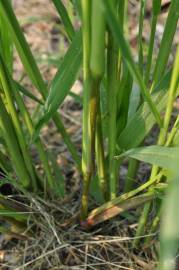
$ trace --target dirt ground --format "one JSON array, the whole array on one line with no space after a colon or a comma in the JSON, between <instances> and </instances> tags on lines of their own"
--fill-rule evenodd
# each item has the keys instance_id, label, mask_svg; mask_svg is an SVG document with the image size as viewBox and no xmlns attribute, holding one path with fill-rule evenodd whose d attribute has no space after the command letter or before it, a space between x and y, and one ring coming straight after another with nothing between
<instances>
[{"instance_id":1,"label":"dirt ground","mask_svg":"<svg viewBox=\"0 0 179 270\"><path fill-rule=\"evenodd\" d=\"M0 235L0 269L4 270L13 269L19 270L24 269L31 270L80 269L109 269L150 270L155 269L157 261L158 251L158 242L154 240L149 246L139 250L133 250L131 244L137 225L134 218L133 211L128 215L116 218L109 222L90 231L83 231L75 218L79 208L79 201L80 177L77 173L71 157L52 123L49 123L48 127L43 128L43 140L49 150L54 152L57 158L57 161L63 173L73 192L62 201L56 201L48 202L35 196L27 204L32 214L36 220L36 224L31 224L29 216L29 224L28 231L33 226L36 233L24 239L18 240L12 236ZM38 62L41 72L48 84L56 73L58 64L63 56L68 47L68 42L66 38L57 13L51 1L49 0L14 0L14 8L25 35L34 55ZM81 136L82 132L81 121L81 105L74 101L72 98L68 97L59 109L68 132L76 146L81 152ZM135 58L137 42L137 24L139 8L139 1L135 0L130 0L130 5L129 12L130 16L129 27L129 36L130 42L133 48L133 53ZM16 78L21 79L25 86L32 90L37 95L38 95L27 78L16 52L14 68ZM163 10L158 22L155 49L157 51L164 27L164 22L167 15L167 6L169 1L165 0ZM148 42L150 25L149 22L151 1L148 1L148 9L144 27L143 38ZM73 87L72 91L80 95L82 91L82 84L79 79ZM26 102L30 111L34 111L34 105L28 98ZM179 29L174 42L174 50L179 41ZM79 27L79 23L74 14L70 14L72 15L77 29ZM145 171L146 167L141 169ZM26 200L28 201L28 193Z\"/></svg>"}]
</instances>

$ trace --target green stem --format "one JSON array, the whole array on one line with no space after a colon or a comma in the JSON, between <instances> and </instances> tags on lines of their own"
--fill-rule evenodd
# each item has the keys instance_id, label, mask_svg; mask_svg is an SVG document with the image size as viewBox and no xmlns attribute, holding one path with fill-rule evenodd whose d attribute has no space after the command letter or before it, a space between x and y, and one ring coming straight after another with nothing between
<instances>
[{"instance_id":1,"label":"green stem","mask_svg":"<svg viewBox=\"0 0 179 270\"><path fill-rule=\"evenodd\" d=\"M160 218L162 214L162 205L159 205L159 210L158 208L157 213L154 219L153 220L149 233L149 237L147 237L145 241L145 244L147 247L150 243L152 239L152 234L155 233L160 221Z\"/></svg>"},{"instance_id":2,"label":"green stem","mask_svg":"<svg viewBox=\"0 0 179 270\"><path fill-rule=\"evenodd\" d=\"M91 47L90 68L92 78L97 80L97 79L101 81L104 72L105 64L105 18L102 9L102 0L92 0L92 6L91 27Z\"/></svg>"},{"instance_id":3,"label":"green stem","mask_svg":"<svg viewBox=\"0 0 179 270\"><path fill-rule=\"evenodd\" d=\"M13 100L12 93L12 84L9 79L9 77L2 58L0 56L0 78L4 92L6 98L7 104L8 109L11 116L19 144L20 145L23 156L26 166L27 169L32 180L32 185L35 190L36 188L36 177L34 169L32 165L33 164L29 153L27 149L27 148L23 132L17 113Z\"/></svg>"},{"instance_id":4,"label":"green stem","mask_svg":"<svg viewBox=\"0 0 179 270\"><path fill-rule=\"evenodd\" d=\"M39 156L43 166L45 174L47 178L48 183L51 189L53 189L54 181L50 167L50 165L42 143L39 137L35 142L38 152ZM29 113L25 106L25 105L18 91L15 86L12 88L16 90L14 91L13 89L14 94L17 104L22 116L24 119L26 125L29 132L30 138L33 134L34 130L34 126ZM46 194L46 184L44 180L44 190Z\"/></svg>"},{"instance_id":5,"label":"green stem","mask_svg":"<svg viewBox=\"0 0 179 270\"><path fill-rule=\"evenodd\" d=\"M116 123L117 109L117 96L118 84L117 86L118 80L117 81L118 73L118 52L117 47L111 32L109 32L108 43L108 53L107 74L107 78L108 84L107 82L108 100L108 115L109 121L108 142L109 164L109 176L110 194L110 198L113 199L116 197L117 180L116 169L116 160L114 160L114 158L116 151L116 143L117 127Z\"/></svg>"},{"instance_id":6,"label":"green stem","mask_svg":"<svg viewBox=\"0 0 179 270\"><path fill-rule=\"evenodd\" d=\"M84 82L86 86L85 89L84 99L83 130L83 157L82 166L84 179L84 183L82 199L82 219L86 217L87 213L88 205L88 197L90 180L94 170L95 156L95 145L96 123L98 108L100 105L99 101L100 91L100 85L102 77L104 72L105 62L105 23L104 16L101 5L101 0L97 1L93 0L90 8L90 1L82 1L82 10L83 32L83 54L84 60L83 64L84 70Z\"/></svg>"},{"instance_id":7,"label":"green stem","mask_svg":"<svg viewBox=\"0 0 179 270\"><path fill-rule=\"evenodd\" d=\"M125 193L128 192L133 189L134 185L134 180L136 176L137 171L139 166L139 164L138 160L132 159L130 159L128 169L127 176L125 182L125 186L124 191Z\"/></svg>"},{"instance_id":8,"label":"green stem","mask_svg":"<svg viewBox=\"0 0 179 270\"><path fill-rule=\"evenodd\" d=\"M135 235L136 238L134 239L133 246L135 248L137 247L140 241L140 238L139 237L144 235L145 225L146 225L146 221L148 217L151 206L151 202L147 202L149 203L146 203L143 209L143 211L140 217L138 226L137 231Z\"/></svg>"},{"instance_id":9,"label":"green stem","mask_svg":"<svg viewBox=\"0 0 179 270\"><path fill-rule=\"evenodd\" d=\"M161 0L153 0L152 16L152 20L151 29L149 45L147 58L147 62L145 76L145 82L147 86L150 78L150 73L152 61L153 50L154 46L155 36L157 20L159 13L160 15L161 5Z\"/></svg>"},{"instance_id":10,"label":"green stem","mask_svg":"<svg viewBox=\"0 0 179 270\"><path fill-rule=\"evenodd\" d=\"M175 136L178 131L179 125L179 115L178 115L172 128L172 129L168 135L167 140L165 146L169 146L172 145L173 140Z\"/></svg>"},{"instance_id":11,"label":"green stem","mask_svg":"<svg viewBox=\"0 0 179 270\"><path fill-rule=\"evenodd\" d=\"M83 48L83 73L84 83L83 106L83 128L82 151L82 161L83 183L83 192L82 196L81 217L82 221L86 217L88 209L88 193L90 181L92 175L93 169L92 144L91 139L90 115L90 98L91 92L90 94L91 84L90 75L90 71L89 64L90 66L91 40L91 25L90 27L91 20L91 5L90 0L81 0L82 16L82 26Z\"/></svg>"},{"instance_id":12,"label":"green stem","mask_svg":"<svg viewBox=\"0 0 179 270\"><path fill-rule=\"evenodd\" d=\"M166 141L167 134L169 126L173 108L173 103L175 99L176 93L177 89L178 91L179 79L178 81L179 75L179 46L176 55L173 71L170 85L166 107L166 110L164 118L163 126L164 127L160 129L160 131L157 144L160 145L164 145ZM158 169L158 167L157 166L153 166L151 174L152 177L157 173Z\"/></svg>"},{"instance_id":13,"label":"green stem","mask_svg":"<svg viewBox=\"0 0 179 270\"><path fill-rule=\"evenodd\" d=\"M7 148L13 163L15 170L20 182L22 183L22 186L26 188L30 186L31 182L29 174L27 171L19 146L15 131L12 122L6 109L2 101L1 96L0 97L0 116L1 114L0 121L0 127L3 137L4 138L7 145Z\"/></svg>"},{"instance_id":14,"label":"green stem","mask_svg":"<svg viewBox=\"0 0 179 270\"><path fill-rule=\"evenodd\" d=\"M154 16L152 16L151 32L150 36L148 52L147 56L147 60L145 76L145 81L146 85L148 85L150 77L151 66L152 62L152 58L154 46L155 36L157 20L157 16L152 15Z\"/></svg>"},{"instance_id":15,"label":"green stem","mask_svg":"<svg viewBox=\"0 0 179 270\"><path fill-rule=\"evenodd\" d=\"M109 194L107 176L105 162L104 146L103 141L102 127L101 116L100 105L99 103L98 108L97 118L96 125L97 125L96 130L96 157L98 176L99 178L100 188L102 192L103 196L106 201L109 199Z\"/></svg>"},{"instance_id":16,"label":"green stem","mask_svg":"<svg viewBox=\"0 0 179 270\"><path fill-rule=\"evenodd\" d=\"M143 28L144 16L145 12L146 0L140 0L141 3L140 8L139 26L138 43L138 50L139 68L142 75L143 73L143 35L142 37Z\"/></svg>"},{"instance_id":17,"label":"green stem","mask_svg":"<svg viewBox=\"0 0 179 270\"><path fill-rule=\"evenodd\" d=\"M118 51L118 56L117 71L116 70L113 72L117 72L116 80L117 91L116 118L116 139L118 138L121 132L125 126L127 121L128 112L129 104L129 99L130 93L132 89L132 78L126 65L124 61L122 61L122 56L120 51L116 48L116 51ZM127 12L128 0L123 0L115 3L117 7L117 11L118 19L122 33L127 32L126 20ZM114 165L114 171L115 177L119 176L119 173L118 173L120 169L121 161L115 161L113 167ZM118 183L119 184L120 183L120 179L119 178Z\"/></svg>"},{"instance_id":18,"label":"green stem","mask_svg":"<svg viewBox=\"0 0 179 270\"><path fill-rule=\"evenodd\" d=\"M28 129L30 136L32 136L33 132L34 129L33 124L28 111L27 110L15 84L11 79L12 86L14 86L10 89L12 90L19 109ZM40 158L43 164L44 169L49 185L51 188L52 190L53 184L53 178L50 169L50 165L49 165L47 157L42 144L39 138L38 139L36 143L36 144ZM9 77L10 80L10 74L8 74ZM8 73L8 71L6 72Z\"/></svg>"},{"instance_id":19,"label":"green stem","mask_svg":"<svg viewBox=\"0 0 179 270\"><path fill-rule=\"evenodd\" d=\"M110 1L106 0L103 4L106 17L106 18L111 29L113 33L114 37L115 40L120 49L121 53L123 54L123 58L127 65L134 78L135 78L138 83L143 97L146 101L150 107L150 108L156 119L156 120L160 127L162 127L162 121L159 113L156 107L151 98L150 94L147 90L145 84L139 71L134 62L132 57L131 52L126 41L118 24L118 21L111 7Z\"/></svg>"}]
</instances>

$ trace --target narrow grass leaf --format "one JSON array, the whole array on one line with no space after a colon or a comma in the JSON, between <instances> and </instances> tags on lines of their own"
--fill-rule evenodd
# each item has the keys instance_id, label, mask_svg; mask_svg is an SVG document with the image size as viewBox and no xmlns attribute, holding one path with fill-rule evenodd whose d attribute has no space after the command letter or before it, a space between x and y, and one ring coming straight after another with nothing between
<instances>
[{"instance_id":1,"label":"narrow grass leaf","mask_svg":"<svg viewBox=\"0 0 179 270\"><path fill-rule=\"evenodd\" d=\"M51 84L49 96L47 98L45 106L47 111L56 111L57 107L59 107L69 92L71 88L75 81L82 63L82 46L81 31L77 32L74 38L70 47L65 55Z\"/></svg>"},{"instance_id":2,"label":"narrow grass leaf","mask_svg":"<svg viewBox=\"0 0 179 270\"><path fill-rule=\"evenodd\" d=\"M148 84L150 77L151 66L152 64L153 52L155 40L155 36L157 23L158 15L160 14L161 4L161 0L153 0L152 3L152 13L151 30L150 34L149 45L147 55L146 67L145 76L145 83Z\"/></svg>"},{"instance_id":3,"label":"narrow grass leaf","mask_svg":"<svg viewBox=\"0 0 179 270\"><path fill-rule=\"evenodd\" d=\"M14 218L19 221L25 221L27 220L27 216L26 213L22 212L23 213L19 213L8 209L0 209L0 216L3 217L7 217Z\"/></svg>"},{"instance_id":4,"label":"narrow grass leaf","mask_svg":"<svg viewBox=\"0 0 179 270\"><path fill-rule=\"evenodd\" d=\"M139 68L142 75L143 73L143 28L145 12L146 2L148 1L144 0L140 0L140 10L139 25L138 42L138 54Z\"/></svg>"},{"instance_id":5,"label":"narrow grass leaf","mask_svg":"<svg viewBox=\"0 0 179 270\"><path fill-rule=\"evenodd\" d=\"M53 3L57 10L64 25L66 32L67 33L70 40L72 40L73 37L75 33L74 29L69 16L67 11L64 5L61 0L52 0Z\"/></svg>"},{"instance_id":6,"label":"narrow grass leaf","mask_svg":"<svg viewBox=\"0 0 179 270\"><path fill-rule=\"evenodd\" d=\"M10 5L9 1L3 0L1 1L0 2L0 6L2 9L3 18L6 20L8 26L7 29L9 29L11 34L11 37L15 44L23 64L29 76L34 84L39 90L44 98L47 94L45 93L44 84L43 79L42 81L41 75L38 68L36 64L33 56L22 32L20 26Z\"/></svg>"},{"instance_id":7,"label":"narrow grass leaf","mask_svg":"<svg viewBox=\"0 0 179 270\"><path fill-rule=\"evenodd\" d=\"M44 105L44 102L38 98L30 92L23 86L16 81L14 81L15 84L17 89L25 96L29 97L30 99L42 105Z\"/></svg>"},{"instance_id":8,"label":"narrow grass leaf","mask_svg":"<svg viewBox=\"0 0 179 270\"><path fill-rule=\"evenodd\" d=\"M69 93L71 88L73 85L76 79L80 69L82 60L81 34L82 33L78 32L75 37L73 41L60 66L55 77L52 82L49 95L46 101L45 108L45 112L43 116L39 121L36 126L35 131L33 138L33 140L35 140L39 133L42 126L50 120L58 109L61 104Z\"/></svg>"},{"instance_id":9,"label":"narrow grass leaf","mask_svg":"<svg viewBox=\"0 0 179 270\"><path fill-rule=\"evenodd\" d=\"M176 32L177 25L179 16L179 2L178 0L174 0L170 2L172 3L171 4L169 12L167 19L166 25L165 26L163 35L162 40L160 45L160 49L158 55L155 66L153 78L153 83L152 90L157 83L160 78L163 74L164 73L171 49L173 39Z\"/></svg>"},{"instance_id":10,"label":"narrow grass leaf","mask_svg":"<svg viewBox=\"0 0 179 270\"><path fill-rule=\"evenodd\" d=\"M9 70L10 72L12 71L13 63L13 46L11 41L11 37L9 31L7 31L7 23L3 16L2 6L1 8L0 6L0 50L2 50L3 55L6 62ZM11 4L11 0L6 0L10 2Z\"/></svg>"}]
</instances>

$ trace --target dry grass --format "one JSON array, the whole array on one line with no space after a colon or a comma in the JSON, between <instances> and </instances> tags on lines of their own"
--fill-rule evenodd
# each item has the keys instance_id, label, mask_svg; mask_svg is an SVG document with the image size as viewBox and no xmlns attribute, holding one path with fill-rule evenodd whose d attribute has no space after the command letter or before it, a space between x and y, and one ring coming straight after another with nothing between
<instances>
[{"instance_id":1,"label":"dry grass","mask_svg":"<svg viewBox=\"0 0 179 270\"><path fill-rule=\"evenodd\" d=\"M3 248L4 252L1 258L1 269L14 269L18 270L23 269L49 269L126 269L131 270L154 269L156 265L155 261L157 257L156 250L156 243L154 242L150 248L135 250L132 249L131 244L136 226L135 222L119 217L112 221L105 223L102 227L97 227L90 231L84 231L78 223L78 217L79 201L75 193L73 199L73 204L68 204L69 198L66 197L64 201L51 201L43 200L38 197L34 197L27 201L28 193L25 199L21 198L22 202L24 200L27 207L30 211L28 230L24 232L26 236L26 240L16 242L11 236L11 241L4 238Z\"/></svg>"}]
</instances>

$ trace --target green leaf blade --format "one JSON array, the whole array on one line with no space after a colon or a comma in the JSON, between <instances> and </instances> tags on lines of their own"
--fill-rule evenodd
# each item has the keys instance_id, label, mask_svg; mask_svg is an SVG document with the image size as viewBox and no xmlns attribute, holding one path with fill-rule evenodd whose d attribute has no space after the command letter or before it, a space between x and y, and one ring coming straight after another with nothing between
<instances>
[{"instance_id":1,"label":"green leaf blade","mask_svg":"<svg viewBox=\"0 0 179 270\"><path fill-rule=\"evenodd\" d=\"M179 147L167 147L155 145L154 146L142 147L131 149L128 151L119 156L119 158L122 157L130 157L138 160L141 161L149 163L153 165L157 165L157 166L172 170L173 171L176 167L176 160L178 156L179 152Z\"/></svg>"}]
</instances>

